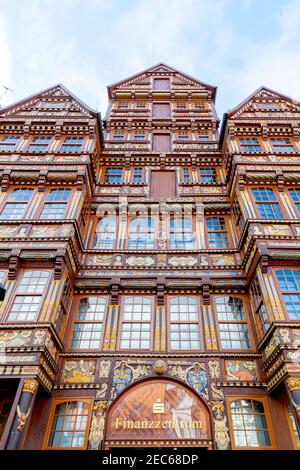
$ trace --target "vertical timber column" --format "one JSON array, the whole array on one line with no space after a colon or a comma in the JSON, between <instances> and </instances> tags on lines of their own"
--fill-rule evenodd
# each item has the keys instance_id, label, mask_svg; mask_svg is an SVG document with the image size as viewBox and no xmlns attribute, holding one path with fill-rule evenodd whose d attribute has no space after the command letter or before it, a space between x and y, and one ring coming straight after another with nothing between
<instances>
[{"instance_id":1,"label":"vertical timber column","mask_svg":"<svg viewBox=\"0 0 300 470\"><path fill-rule=\"evenodd\" d=\"M118 290L118 286L112 285L111 301L108 307L108 318L105 333L103 350L116 351L117 335L118 327L120 310Z\"/></svg>"},{"instance_id":2,"label":"vertical timber column","mask_svg":"<svg viewBox=\"0 0 300 470\"><path fill-rule=\"evenodd\" d=\"M257 271L257 276L259 281L263 296L263 301L270 321L285 320L285 316L284 313L277 290L277 288L273 278L272 273L270 273L268 267L267 272L263 272L261 266L258 266Z\"/></svg>"},{"instance_id":3,"label":"vertical timber column","mask_svg":"<svg viewBox=\"0 0 300 470\"><path fill-rule=\"evenodd\" d=\"M166 336L166 314L165 299L164 284L157 284L157 304L155 307L154 342L154 347L155 351L167 351Z\"/></svg>"},{"instance_id":4,"label":"vertical timber column","mask_svg":"<svg viewBox=\"0 0 300 470\"><path fill-rule=\"evenodd\" d=\"M208 350L218 350L218 344L213 315L211 300L209 289L209 280L206 278L203 284L203 303L202 307L203 313L204 329L206 348Z\"/></svg>"},{"instance_id":5,"label":"vertical timber column","mask_svg":"<svg viewBox=\"0 0 300 470\"><path fill-rule=\"evenodd\" d=\"M204 216L204 204L201 202L197 202L196 205L196 246L200 249L206 248L205 247L205 228L204 223L205 225Z\"/></svg>"},{"instance_id":6,"label":"vertical timber column","mask_svg":"<svg viewBox=\"0 0 300 470\"><path fill-rule=\"evenodd\" d=\"M289 377L285 380L285 384L287 389L290 402L295 411L295 412L297 419L297 423L299 434L300 432L300 377Z\"/></svg>"},{"instance_id":7,"label":"vertical timber column","mask_svg":"<svg viewBox=\"0 0 300 470\"><path fill-rule=\"evenodd\" d=\"M128 208L127 197L120 197L119 200L119 229L118 234L119 232L118 239L117 248L122 249L125 247L126 238L127 230L127 217L128 219L127 210Z\"/></svg>"},{"instance_id":8,"label":"vertical timber column","mask_svg":"<svg viewBox=\"0 0 300 470\"><path fill-rule=\"evenodd\" d=\"M23 387L19 402L17 406L17 411L7 440L6 447L7 450L14 450L21 449L25 439L28 427L38 388L39 382L35 379L31 378L24 381Z\"/></svg>"}]
</instances>

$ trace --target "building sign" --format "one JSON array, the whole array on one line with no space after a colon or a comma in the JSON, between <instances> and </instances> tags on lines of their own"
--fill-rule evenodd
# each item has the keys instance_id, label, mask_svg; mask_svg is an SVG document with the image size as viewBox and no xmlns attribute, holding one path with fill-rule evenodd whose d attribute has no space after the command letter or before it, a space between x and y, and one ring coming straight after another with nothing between
<instances>
[{"instance_id":1,"label":"building sign","mask_svg":"<svg viewBox=\"0 0 300 470\"><path fill-rule=\"evenodd\" d=\"M137 385L126 392L113 404L108 414L106 440L123 439L132 440L147 439L197 439L202 440L211 438L211 430L209 413L203 401L194 393L185 387L172 381L154 379Z\"/></svg>"}]
</instances>

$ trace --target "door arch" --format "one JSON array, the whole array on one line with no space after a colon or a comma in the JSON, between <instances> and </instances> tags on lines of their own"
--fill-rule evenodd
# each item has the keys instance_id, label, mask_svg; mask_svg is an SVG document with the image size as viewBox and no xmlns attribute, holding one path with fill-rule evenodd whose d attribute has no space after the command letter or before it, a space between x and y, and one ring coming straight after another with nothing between
<instances>
[{"instance_id":1,"label":"door arch","mask_svg":"<svg viewBox=\"0 0 300 470\"><path fill-rule=\"evenodd\" d=\"M105 449L124 446L129 447L198 447L213 448L211 417L210 411L202 398L189 387L177 381L167 378L152 378L140 381L125 389L110 406L107 414L106 429L104 445Z\"/></svg>"}]
</instances>

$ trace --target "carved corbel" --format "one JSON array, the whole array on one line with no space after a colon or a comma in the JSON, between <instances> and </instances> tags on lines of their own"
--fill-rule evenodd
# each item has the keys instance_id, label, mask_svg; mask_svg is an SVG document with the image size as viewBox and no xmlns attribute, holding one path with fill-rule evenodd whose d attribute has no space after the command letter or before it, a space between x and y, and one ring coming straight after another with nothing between
<instances>
[{"instance_id":1,"label":"carved corbel","mask_svg":"<svg viewBox=\"0 0 300 470\"><path fill-rule=\"evenodd\" d=\"M269 262L269 258L267 254L263 254L261 257L261 262L260 260L261 268L262 273L267 274L268 270Z\"/></svg>"},{"instance_id":2,"label":"carved corbel","mask_svg":"<svg viewBox=\"0 0 300 470\"><path fill-rule=\"evenodd\" d=\"M299 133L300 127L299 129L299 124L294 124L296 123L292 124L292 134L295 141L299 141Z\"/></svg>"},{"instance_id":3,"label":"carved corbel","mask_svg":"<svg viewBox=\"0 0 300 470\"><path fill-rule=\"evenodd\" d=\"M229 129L228 127L228 132L229 138L230 140L234 140L235 138L236 133L236 129L234 124L230 124Z\"/></svg>"},{"instance_id":4,"label":"carved corbel","mask_svg":"<svg viewBox=\"0 0 300 470\"><path fill-rule=\"evenodd\" d=\"M60 280L62 277L64 265L64 256L65 252L62 250L57 250L57 252L55 258L54 275L54 279L56 280Z\"/></svg>"},{"instance_id":5,"label":"carved corbel","mask_svg":"<svg viewBox=\"0 0 300 470\"><path fill-rule=\"evenodd\" d=\"M279 191L282 192L284 191L284 176L282 172L280 171L276 172L277 174L277 186Z\"/></svg>"},{"instance_id":6,"label":"carved corbel","mask_svg":"<svg viewBox=\"0 0 300 470\"><path fill-rule=\"evenodd\" d=\"M58 122L55 126L55 140L60 140L60 139L62 135L62 127Z\"/></svg>"},{"instance_id":7,"label":"carved corbel","mask_svg":"<svg viewBox=\"0 0 300 470\"><path fill-rule=\"evenodd\" d=\"M1 184L1 188L2 192L6 192L8 189L10 180L10 176L11 170L6 170L2 173Z\"/></svg>"},{"instance_id":8,"label":"carved corbel","mask_svg":"<svg viewBox=\"0 0 300 470\"><path fill-rule=\"evenodd\" d=\"M163 306L165 302L165 283L161 281L163 280L161 279L159 279L159 284L157 284L157 305L159 306Z\"/></svg>"},{"instance_id":9,"label":"carved corbel","mask_svg":"<svg viewBox=\"0 0 300 470\"><path fill-rule=\"evenodd\" d=\"M19 260L20 250L17 250L15 249L11 251L11 254L9 258L8 275L8 279L10 280L14 280L16 279L19 267Z\"/></svg>"},{"instance_id":10,"label":"carved corbel","mask_svg":"<svg viewBox=\"0 0 300 470\"><path fill-rule=\"evenodd\" d=\"M31 121L26 121L23 126L23 137L26 139L28 139L30 135L30 131Z\"/></svg>"},{"instance_id":11,"label":"carved corbel","mask_svg":"<svg viewBox=\"0 0 300 470\"><path fill-rule=\"evenodd\" d=\"M111 284L111 304L114 305L118 305L119 301L119 283L115 283L115 281L114 279L114 283Z\"/></svg>"},{"instance_id":12,"label":"carved corbel","mask_svg":"<svg viewBox=\"0 0 300 470\"><path fill-rule=\"evenodd\" d=\"M77 173L77 177L76 186L78 191L82 191L84 187L85 181L85 171L83 170L78 170Z\"/></svg>"},{"instance_id":13,"label":"carved corbel","mask_svg":"<svg viewBox=\"0 0 300 470\"><path fill-rule=\"evenodd\" d=\"M261 132L262 132L262 136L263 140L267 140L268 138L268 129L267 125L262 125Z\"/></svg>"},{"instance_id":14,"label":"carved corbel","mask_svg":"<svg viewBox=\"0 0 300 470\"><path fill-rule=\"evenodd\" d=\"M246 176L245 172L240 172L238 175L239 190L240 189L242 192L245 188L246 180Z\"/></svg>"},{"instance_id":15,"label":"carved corbel","mask_svg":"<svg viewBox=\"0 0 300 470\"><path fill-rule=\"evenodd\" d=\"M202 290L203 302L204 305L210 305L211 301L210 292L210 288L209 279L205 278L203 280Z\"/></svg>"},{"instance_id":16,"label":"carved corbel","mask_svg":"<svg viewBox=\"0 0 300 470\"><path fill-rule=\"evenodd\" d=\"M166 154L164 153L160 153L160 169L163 170L165 169L166 163Z\"/></svg>"},{"instance_id":17,"label":"carved corbel","mask_svg":"<svg viewBox=\"0 0 300 470\"><path fill-rule=\"evenodd\" d=\"M89 120L88 125L88 129L89 137L90 139L94 139L95 137L95 126L93 120Z\"/></svg>"},{"instance_id":18,"label":"carved corbel","mask_svg":"<svg viewBox=\"0 0 300 470\"><path fill-rule=\"evenodd\" d=\"M38 192L44 192L46 188L46 182L48 171L46 170L42 170L39 172L38 187Z\"/></svg>"}]
</instances>

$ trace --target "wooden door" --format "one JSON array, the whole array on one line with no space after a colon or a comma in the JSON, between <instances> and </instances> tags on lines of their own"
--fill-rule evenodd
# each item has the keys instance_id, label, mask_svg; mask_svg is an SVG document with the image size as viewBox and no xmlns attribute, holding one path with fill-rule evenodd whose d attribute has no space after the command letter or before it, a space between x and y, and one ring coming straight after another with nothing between
<instances>
[{"instance_id":1,"label":"wooden door","mask_svg":"<svg viewBox=\"0 0 300 470\"><path fill-rule=\"evenodd\" d=\"M167 198L176 197L176 182L175 171L151 171L151 196L156 197Z\"/></svg>"},{"instance_id":2,"label":"wooden door","mask_svg":"<svg viewBox=\"0 0 300 470\"><path fill-rule=\"evenodd\" d=\"M152 113L152 117L155 118L161 118L163 119L170 118L170 104L168 103L154 103L153 106Z\"/></svg>"},{"instance_id":3,"label":"wooden door","mask_svg":"<svg viewBox=\"0 0 300 470\"><path fill-rule=\"evenodd\" d=\"M166 153L171 151L171 135L169 134L153 134L153 151Z\"/></svg>"},{"instance_id":4,"label":"wooden door","mask_svg":"<svg viewBox=\"0 0 300 470\"><path fill-rule=\"evenodd\" d=\"M169 80L168 78L154 78L153 89L156 90L168 90L170 89L170 85Z\"/></svg>"}]
</instances>

